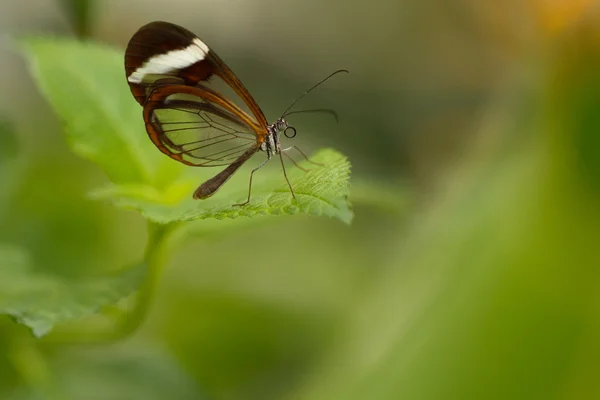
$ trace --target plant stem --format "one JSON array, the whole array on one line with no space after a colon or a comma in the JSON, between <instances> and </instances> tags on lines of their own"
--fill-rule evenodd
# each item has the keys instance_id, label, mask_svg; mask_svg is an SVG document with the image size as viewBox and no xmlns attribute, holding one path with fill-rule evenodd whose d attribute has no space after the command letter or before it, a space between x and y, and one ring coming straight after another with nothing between
<instances>
[{"instance_id":1,"label":"plant stem","mask_svg":"<svg viewBox=\"0 0 600 400\"><path fill-rule=\"evenodd\" d=\"M72 344L101 344L121 340L135 333L144 321L148 313L158 284L162 275L167 258L168 238L178 225L174 223L168 224L158 224L148 221L148 237L144 257L147 273L145 278L135 298L133 307L127 311L113 310L115 324L108 329L90 331L85 329L63 332L55 336L51 334L43 340L54 343L58 342Z\"/></svg>"},{"instance_id":2,"label":"plant stem","mask_svg":"<svg viewBox=\"0 0 600 400\"><path fill-rule=\"evenodd\" d=\"M134 308L128 315L127 319L117 334L119 339L128 336L137 330L141 326L147 315L153 300L156 288L162 275L166 262L166 257L167 238L172 229L172 225L161 225L148 221L148 240L145 252L144 260L147 266L148 272L146 277L137 295Z\"/></svg>"}]
</instances>

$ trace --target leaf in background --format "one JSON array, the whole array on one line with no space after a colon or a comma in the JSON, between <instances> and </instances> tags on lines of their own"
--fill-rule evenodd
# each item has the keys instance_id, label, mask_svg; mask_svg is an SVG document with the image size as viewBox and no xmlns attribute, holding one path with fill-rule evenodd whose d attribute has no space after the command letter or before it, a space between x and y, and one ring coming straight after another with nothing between
<instances>
[{"instance_id":1,"label":"leaf in background","mask_svg":"<svg viewBox=\"0 0 600 400\"><path fill-rule=\"evenodd\" d=\"M410 190L404 186L394 186L377 180L364 178L354 178L352 185L352 191L350 197L353 204L358 204L370 206L376 208L380 211L400 215L406 212L410 205Z\"/></svg>"},{"instance_id":2,"label":"leaf in background","mask_svg":"<svg viewBox=\"0 0 600 400\"><path fill-rule=\"evenodd\" d=\"M61 355L54 364L61 380L68 383L65 389L72 399L96 399L119 398L125 395L128 400L140 399L148 400L172 398L177 399L203 399L196 382L182 370L181 366L169 355L145 344L141 346L130 346L111 346L83 351L71 352ZM91 395L90 391L101 395Z\"/></svg>"},{"instance_id":3,"label":"leaf in background","mask_svg":"<svg viewBox=\"0 0 600 400\"><path fill-rule=\"evenodd\" d=\"M510 107L493 110L495 116L481 134L478 149L446 177L449 189L431 202L430 209L418 215L398 246L398 258L372 287L365 301L348 307L352 315L337 350L299 398L308 399L552 399L600 399L598 380L599 345L598 294L600 255L597 249L600 220L598 193L600 148L598 138L600 124L599 103L600 28L597 19L580 32L574 32L552 53L560 56L549 69L530 76L545 78L543 90L535 77L528 87L509 96ZM522 107L522 98L530 99L528 106ZM496 143L487 142L497 131Z\"/></svg>"},{"instance_id":4,"label":"leaf in background","mask_svg":"<svg viewBox=\"0 0 600 400\"><path fill-rule=\"evenodd\" d=\"M232 205L243 201L247 195L247 186L224 188L213 197L207 200L193 200L190 196L198 181L190 181L185 185L182 181L170 192L168 188L164 194L153 188L146 186L131 186L119 185L95 191L92 195L94 198L111 200L116 206L140 211L144 217L158 223L213 218L221 219L226 218L251 217L259 215L277 215L302 213L311 215L335 217L346 223L352 222L353 214L348 200L350 165L345 156L331 149L323 149L310 159L325 165L321 168L307 163L302 164L311 170L305 173L297 168L291 169L288 174L297 198L297 203L293 200L282 175L274 173L268 179L254 182L252 190L252 200L248 205L241 207ZM173 197L177 198L184 200L174 201Z\"/></svg>"},{"instance_id":5,"label":"leaf in background","mask_svg":"<svg viewBox=\"0 0 600 400\"><path fill-rule=\"evenodd\" d=\"M16 321L29 327L37 338L46 334L57 324L78 319L95 313L104 306L115 302L133 293L140 285L146 270L145 265L140 265L114 275L82 278L69 278L39 273L35 269L28 253L22 249L9 245L0 245L0 299L0 313L12 316Z\"/></svg>"},{"instance_id":6,"label":"leaf in background","mask_svg":"<svg viewBox=\"0 0 600 400\"><path fill-rule=\"evenodd\" d=\"M171 356L151 346L128 343L126 345L105 346L94 348L77 348L55 352L46 360L47 366L52 372L52 376L59 384L54 383L54 393L46 388L22 384L8 394L0 392L1 399L12 400L73 399L98 400L103 399L156 400L171 398L181 400L190 399L204 399L197 384ZM23 362L25 368L35 369L36 364Z\"/></svg>"},{"instance_id":7,"label":"leaf in background","mask_svg":"<svg viewBox=\"0 0 600 400\"><path fill-rule=\"evenodd\" d=\"M17 140L15 136L13 126L9 122L9 121L3 118L0 118L0 167L7 161L15 157L17 150L18 145Z\"/></svg>"},{"instance_id":8,"label":"leaf in background","mask_svg":"<svg viewBox=\"0 0 600 400\"><path fill-rule=\"evenodd\" d=\"M76 154L98 164L107 174L112 181L118 183L142 183L160 186L159 178L169 176L171 180L181 170L181 166L165 157L153 145L145 132L141 108L130 94L123 67L123 54L111 48L91 43L83 43L70 39L40 39L23 40L22 46L28 58L37 84L56 113L64 123L69 145Z\"/></svg>"},{"instance_id":9,"label":"leaf in background","mask_svg":"<svg viewBox=\"0 0 600 400\"><path fill-rule=\"evenodd\" d=\"M0 181L2 184L2 188L0 191L0 214L6 208L5 204L10 196L12 187L15 180L15 172L18 149L18 145L16 137L14 133L13 126L6 119L0 118Z\"/></svg>"}]
</instances>

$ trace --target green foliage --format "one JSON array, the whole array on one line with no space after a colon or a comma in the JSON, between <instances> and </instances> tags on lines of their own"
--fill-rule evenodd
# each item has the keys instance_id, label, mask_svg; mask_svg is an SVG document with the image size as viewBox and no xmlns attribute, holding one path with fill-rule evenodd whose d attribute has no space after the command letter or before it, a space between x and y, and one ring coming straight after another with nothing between
<instances>
[{"instance_id":1,"label":"green foliage","mask_svg":"<svg viewBox=\"0 0 600 400\"><path fill-rule=\"evenodd\" d=\"M353 216L348 199L350 164L344 156L331 149L322 150L315 155L314 161L323 164L318 166L307 161L301 163L309 172L290 167L288 173L296 194L296 201L292 197L280 171L265 168L255 181L251 203L243 207L232 205L245 200L247 184L235 179L208 201L191 200L191 193L200 180L208 177L207 171L195 171L171 160L155 148L145 133L141 114L143 109L133 100L125 80L122 63L122 52L103 46L66 39L36 39L23 40L22 47L29 60L35 79L43 94L63 123L68 144L74 153L99 165L113 182L112 186L92 191L92 198L108 200L117 206L137 210L150 221L150 235L145 260L136 267L107 276L85 276L74 279L37 272L25 249L2 247L3 271L12 283L0 287L0 311L31 328L37 337L44 335L57 324L90 315L134 292L148 275L127 324L115 329L125 335L136 329L143 319L164 263L164 240L177 222L211 218L216 219L273 215L303 214L333 217L349 224ZM153 224L168 224L164 229ZM240 220L239 226L247 226L246 222ZM182 230L184 235L195 230Z\"/></svg>"},{"instance_id":2,"label":"green foliage","mask_svg":"<svg viewBox=\"0 0 600 400\"><path fill-rule=\"evenodd\" d=\"M106 345L99 348L90 348L83 352L71 351L63 351L46 363L44 359L45 354L33 348L25 346L14 346L11 356L27 376L28 380L27 384L17 385L10 396L2 398L8 400L118 398L125 398L129 400L158 400L173 397L179 399L204 399L197 384L179 368L175 360L162 352L143 346ZM90 388L98 388L98 392L91 395ZM36 364L37 370L31 367Z\"/></svg>"},{"instance_id":3,"label":"green foliage","mask_svg":"<svg viewBox=\"0 0 600 400\"><path fill-rule=\"evenodd\" d=\"M294 203L275 159L256 175L252 203L242 208L230 205L245 199L250 165L241 170L211 200L193 201L189 195L212 171L184 167L159 153L146 137L140 119L141 108L132 100L125 84L120 57L112 49L68 41L28 40L24 45L47 97L65 124L70 146L77 154L99 165L112 181L109 186L98 175L90 185L85 171L69 171L68 154L51 151L44 161L32 156L27 176L10 212L0 249L0 311L29 326L38 336L59 325L103 310L105 315L61 327L39 341L7 318L0 318L0 397L9 399L168 398L339 400L386 399L600 399L598 380L598 291L600 255L596 245L600 220L600 125L599 25L595 19L580 33L575 25L560 44L539 48L528 41L521 49L536 47L533 63L514 65L518 79L501 85L502 92L477 105L477 140L442 170L429 154L458 155L441 143L418 139L411 143L422 176L415 173L418 203L408 219L399 214L407 209L406 195L369 177L348 187L349 163L343 155L326 148L310 157L324 167L301 163L310 173L290 166L288 172L299 199ZM473 63L466 60L463 79L449 79L457 65L436 77L431 89L411 92L409 103L426 103L410 126L401 121L411 110L395 97L367 125L374 130L395 127L374 140L387 144L406 127L446 134L446 122L464 119L464 103L447 101L448 91L481 88L486 63L478 63L473 81L468 81ZM115 345L72 346L98 322L111 322L112 317L123 324L100 338L132 337ZM373 98L382 98L389 82L377 79L375 92L363 91L347 98L356 111ZM90 264L116 248L131 257L99 272ZM0 147L0 176L10 176L15 151ZM359 209L351 227L311 215L326 215L348 223L352 217L348 199ZM429 24L408 25L443 33L438 12ZM423 68L414 81L420 87L431 82L431 68ZM94 74L76 76L60 57ZM61 260L73 263L72 275L57 272ZM443 41L439 61L447 59L449 44ZM140 220L136 211L148 220L147 226L129 226ZM48 160L64 162L58 174ZM114 303L139 288L137 297ZM387 148L404 164L397 147ZM73 189L64 182L88 182ZM123 315L120 307L132 304L131 311ZM56 75L69 76L70 88ZM419 52L429 42L416 41ZM147 240L143 261L137 258ZM492 46L484 39L487 58ZM118 271L118 264L136 266ZM73 157L80 165L96 166ZM161 276L168 259L172 266ZM485 34L467 40L473 44Z\"/></svg>"},{"instance_id":4,"label":"green foliage","mask_svg":"<svg viewBox=\"0 0 600 400\"><path fill-rule=\"evenodd\" d=\"M230 207L245 197L251 164L236 174L211 200L194 201L189 196L211 171L184 167L159 153L147 139L140 122L141 109L126 90L120 58L110 49L67 41L32 40L23 45L38 69L73 73L58 60L49 61L54 51L86 54L99 65L104 58L109 75L78 57L60 54L99 75L107 84L70 79L93 88L88 94L79 84L65 87L50 72L40 84L67 128L70 146L79 154L99 165L113 181L108 187L94 164L70 156L59 139L51 150L32 133L39 151L49 156L27 158L27 170L3 214L0 253L0 311L26 323L38 333L103 309L103 315L60 327L39 341L8 318L0 318L0 397L14 400L114 398L141 399L315 400L476 399L599 399L598 364L600 254L596 248L600 221L600 94L600 26L597 16L585 15L557 41L514 40L524 31L505 24L475 24L453 2L442 2L447 13L434 12L428 22L412 17L405 26L427 34L410 40L414 48L400 70L394 63L363 83L365 88L346 97L356 115L359 147L365 131L382 133L373 139L379 146L374 158L388 151L403 168L406 162L394 139L405 131L446 135L467 120L479 133L469 139L469 148L460 154L426 135L410 141L411 165L415 165L416 206L405 219L406 194L380 184L367 170L385 166L372 160L358 168L366 179L353 181L350 199L358 212L350 227L313 214L349 221L347 159L329 148L310 157L325 164L324 168L302 163L311 172L287 169L300 199L293 203L276 159L256 175L253 202L246 208ZM101 338L117 338L136 332L127 341L99 346L73 346L86 333L112 318L123 324ZM498 2L484 5L483 21L500 22L518 14ZM431 72L448 60L448 49L469 55L469 49L458 44L465 38L470 47L481 40L473 57L461 57L432 80ZM15 151L0 145L0 176L12 176ZM509 70L516 73L482 104L480 91ZM379 107L381 113L365 118L365 104L378 99L390 107ZM78 105L95 101L102 118L98 121ZM456 26L450 41L439 41L448 25ZM149 220L146 235L137 212L123 212L132 208ZM456 156L441 169L436 156ZM110 306L139 287L138 296ZM366 148L354 148L364 161L370 156ZM60 274L61 261L77 267ZM426 61L418 55L438 45L439 54L425 52ZM115 114L110 101L121 103L120 114ZM123 315L120 307L132 304L132 311ZM172 261L163 278L161 271L167 260ZM120 271L115 267L132 264L137 267ZM25 133L18 143L29 146ZM137 258L147 240L143 260ZM530 21L528 33L536 30L534 21ZM104 136L117 143L100 143ZM93 203L84 194L92 190ZM116 92L106 95L104 85ZM108 264L104 271L93 264Z\"/></svg>"},{"instance_id":5,"label":"green foliage","mask_svg":"<svg viewBox=\"0 0 600 400\"><path fill-rule=\"evenodd\" d=\"M183 166L167 158L154 147L144 131L140 107L132 98L124 78L121 53L102 46L68 40L32 39L24 42L24 48L31 61L36 79L47 99L64 122L70 145L74 152L100 165L114 183L123 185L95 192L96 197L108 198L118 205L139 210L148 219L162 223L201 218L232 218L265 214L292 214L303 213L336 217L345 222L350 222L352 218L348 197L349 162L342 155L332 150L321 152L314 161L323 162L323 167L304 164L312 170L304 176L297 169L291 169L291 181L297 193L298 202L292 201L281 184L281 174L271 172L271 176L258 180L253 188L256 198L245 207L233 207L232 204L243 201L241 186L234 195L224 196L220 192L208 201L190 201L192 187L198 182L188 175L177 181ZM181 187L188 189L186 201L182 201Z\"/></svg>"},{"instance_id":6,"label":"green foliage","mask_svg":"<svg viewBox=\"0 0 600 400\"><path fill-rule=\"evenodd\" d=\"M5 204L7 201L14 183L14 171L16 167L16 161L18 150L18 145L16 136L12 125L8 120L4 119L0 115L0 182L2 182L2 190L0 190L0 217L6 207Z\"/></svg>"},{"instance_id":7,"label":"green foliage","mask_svg":"<svg viewBox=\"0 0 600 400\"><path fill-rule=\"evenodd\" d=\"M68 321L76 320L97 312L103 307L113 303L133 293L140 285L144 277L146 268L142 264L112 276L78 278L69 278L45 274L38 272L29 254L23 249L8 245L0 245L0 273L3 278L0 282L0 313L10 315L17 321L29 327L36 337L43 336L51 330L54 325Z\"/></svg>"},{"instance_id":8,"label":"green foliage","mask_svg":"<svg viewBox=\"0 0 600 400\"><path fill-rule=\"evenodd\" d=\"M153 184L161 169L166 167L165 157L155 149L145 133L140 108L133 100L126 82L123 70L123 57L121 53L107 47L65 39L32 39L21 43L28 58L36 82L51 106L62 121L69 145L75 153L99 165L113 182L140 182ZM177 171L170 162L170 169L167 173L176 177Z\"/></svg>"},{"instance_id":9,"label":"green foliage","mask_svg":"<svg viewBox=\"0 0 600 400\"><path fill-rule=\"evenodd\" d=\"M4 163L14 158L17 151L17 141L12 125L9 121L5 119L0 117L0 167L2 167Z\"/></svg>"},{"instance_id":10,"label":"green foliage","mask_svg":"<svg viewBox=\"0 0 600 400\"><path fill-rule=\"evenodd\" d=\"M316 167L306 161L302 164L310 171L306 173L296 169L289 174L294 189L296 200L292 198L289 188L281 176L271 176L270 179L258 181L252 188L253 194L250 203L242 207L231 205L245 201L248 190L242 186L234 192L220 192L216 200L199 201L191 199L188 189L179 192L186 195L184 199L173 204L173 193L178 192L174 187L168 188L162 193L147 185L130 186L124 185L116 185L93 192L92 197L109 200L119 207L135 209L141 212L144 217L154 222L163 223L211 218L236 218L241 216L272 215L305 213L310 215L335 217L347 223L351 222L353 215L348 205L348 181L350 165L345 157L333 150L322 150L311 159L320 163L323 167ZM178 181L176 186L187 189L193 187L194 181L190 180L186 182Z\"/></svg>"},{"instance_id":11,"label":"green foliage","mask_svg":"<svg viewBox=\"0 0 600 400\"><path fill-rule=\"evenodd\" d=\"M449 185L407 231L388 270L380 277L368 296L362 298L329 360L297 398L315 400L324 399L586 399L599 398L598 371L598 291L600 256L596 248L600 221L597 164L600 154L597 131L600 126L598 76L600 41L586 35L575 43L567 41L564 48L555 49L561 58L527 82L526 86L494 104L494 117L483 127L481 147L444 179ZM530 102L522 105L523 91ZM494 135L500 126L502 135Z\"/></svg>"}]
</instances>

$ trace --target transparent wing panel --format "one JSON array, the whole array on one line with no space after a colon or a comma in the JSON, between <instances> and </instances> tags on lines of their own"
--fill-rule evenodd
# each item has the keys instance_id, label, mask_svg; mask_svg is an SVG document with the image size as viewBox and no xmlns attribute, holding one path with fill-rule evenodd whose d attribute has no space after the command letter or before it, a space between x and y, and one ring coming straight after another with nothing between
<instances>
[{"instance_id":1,"label":"transparent wing panel","mask_svg":"<svg viewBox=\"0 0 600 400\"><path fill-rule=\"evenodd\" d=\"M181 154L184 160L198 166L220 166L229 164L250 148L258 146L256 132L234 113L219 105L208 102L197 96L177 94L167 97L161 107L153 109L152 122L160 134L160 141L174 154Z\"/></svg>"}]
</instances>

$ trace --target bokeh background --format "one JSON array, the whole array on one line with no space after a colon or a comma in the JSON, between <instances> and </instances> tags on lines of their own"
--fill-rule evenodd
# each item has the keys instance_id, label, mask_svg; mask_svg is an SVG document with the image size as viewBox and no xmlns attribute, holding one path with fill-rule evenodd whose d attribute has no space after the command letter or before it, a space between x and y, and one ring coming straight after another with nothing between
<instances>
[{"instance_id":1,"label":"bokeh background","mask_svg":"<svg viewBox=\"0 0 600 400\"><path fill-rule=\"evenodd\" d=\"M122 48L141 25L153 20L167 20L189 28L215 49L250 89L270 120L276 118L297 94L337 68L351 70L305 99L304 107L333 108L341 115L338 125L320 115L299 117L296 123L303 148L331 146L348 155L353 165L355 219L351 227L327 218L272 217L265 223L206 233L202 221L190 223L194 236L173 250L144 324L132 335L117 342L88 344L65 329L38 340L6 316L0 316L0 399L600 399L600 304L598 236L600 219L600 10L593 0L381 0L373 1L169 0L91 1L7 0L0 5L0 242L28 248L40 273L69 276L101 274L135 263L143 254L147 236L145 222L137 213L88 199L87 192L108 182L98 167L70 153L61 126L37 88L22 56L11 43L12 37L61 35L91 40ZM73 324L94 331L99 322L92 317ZM0 259L0 288L12 286Z\"/></svg>"}]
</instances>

